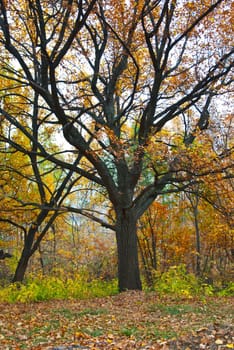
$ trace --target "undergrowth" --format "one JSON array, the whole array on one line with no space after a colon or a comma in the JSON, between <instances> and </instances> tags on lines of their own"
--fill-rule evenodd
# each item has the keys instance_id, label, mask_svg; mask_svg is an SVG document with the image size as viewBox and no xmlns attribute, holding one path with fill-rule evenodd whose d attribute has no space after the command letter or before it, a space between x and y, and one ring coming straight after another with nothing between
<instances>
[{"instance_id":1,"label":"undergrowth","mask_svg":"<svg viewBox=\"0 0 234 350\"><path fill-rule=\"evenodd\" d=\"M172 295L176 297L184 297L191 298L195 296L199 297L216 295L221 296L229 296L234 295L234 283L229 281L225 287L218 283L210 284L204 283L202 279L197 278L194 274L187 273L185 265L181 265L172 267L167 271L160 275L156 275L155 278L153 288L160 295Z\"/></svg>"},{"instance_id":2,"label":"undergrowth","mask_svg":"<svg viewBox=\"0 0 234 350\"><path fill-rule=\"evenodd\" d=\"M54 299L87 299L97 297L104 297L118 293L117 280L109 281L104 281L100 279L90 281L83 274L73 276L69 278L65 278L61 276L31 276L23 283L14 283L0 289L0 302L8 302L12 303L19 302L33 302L44 301ZM201 297L201 298L214 295L223 296L229 296L234 295L234 283L229 282L225 288L217 288L214 286L203 283L192 274L187 273L183 264L169 269L168 271L159 276L155 276L155 281L152 289L160 295L172 295L179 298L181 297L186 298Z\"/></svg>"},{"instance_id":3,"label":"undergrowth","mask_svg":"<svg viewBox=\"0 0 234 350\"><path fill-rule=\"evenodd\" d=\"M60 277L50 276L29 277L24 283L15 283L7 286L0 290L0 302L11 302L9 303L19 302L42 301L54 299L82 299L98 297L103 297L117 293L117 282L115 281L106 282L101 280L88 281L80 275L65 279Z\"/></svg>"}]
</instances>

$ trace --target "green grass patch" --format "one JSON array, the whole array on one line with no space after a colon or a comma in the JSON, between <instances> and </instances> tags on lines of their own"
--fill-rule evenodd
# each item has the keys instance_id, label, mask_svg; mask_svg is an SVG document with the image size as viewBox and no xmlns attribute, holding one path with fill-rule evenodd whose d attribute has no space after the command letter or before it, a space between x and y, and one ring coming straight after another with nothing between
<instances>
[{"instance_id":1,"label":"green grass patch","mask_svg":"<svg viewBox=\"0 0 234 350\"><path fill-rule=\"evenodd\" d=\"M139 331L137 327L124 327L120 330L120 334L128 337L135 336L139 333Z\"/></svg>"},{"instance_id":2,"label":"green grass patch","mask_svg":"<svg viewBox=\"0 0 234 350\"><path fill-rule=\"evenodd\" d=\"M48 333L52 331L57 330L60 328L60 324L59 320L57 320L51 319L47 324L39 326L37 326L28 331L28 336L31 337L38 334L42 334Z\"/></svg>"},{"instance_id":3,"label":"green grass patch","mask_svg":"<svg viewBox=\"0 0 234 350\"><path fill-rule=\"evenodd\" d=\"M86 328L82 328L81 331L86 334L92 337L96 337L100 336L104 334L104 331L101 329L96 329Z\"/></svg>"},{"instance_id":4,"label":"green grass patch","mask_svg":"<svg viewBox=\"0 0 234 350\"><path fill-rule=\"evenodd\" d=\"M80 317L88 315L95 316L108 314L109 312L107 309L103 308L96 308L98 309L93 308L89 308L79 311L73 311L70 309L65 308L61 308L61 309L52 310L53 314L61 315L60 316L69 320L73 320L77 318L78 317Z\"/></svg>"},{"instance_id":5,"label":"green grass patch","mask_svg":"<svg viewBox=\"0 0 234 350\"><path fill-rule=\"evenodd\" d=\"M69 320L71 320L78 316L78 312L75 312L70 309L66 308L59 308L61 309L52 310L53 315L54 314L57 314Z\"/></svg>"},{"instance_id":6,"label":"green grass patch","mask_svg":"<svg viewBox=\"0 0 234 350\"><path fill-rule=\"evenodd\" d=\"M151 312L160 312L161 315L165 315L178 316L182 315L186 313L195 313L197 314L202 312L201 308L192 305L184 304L169 305L157 304L151 304L150 306L149 304L148 311Z\"/></svg>"},{"instance_id":7,"label":"green grass patch","mask_svg":"<svg viewBox=\"0 0 234 350\"><path fill-rule=\"evenodd\" d=\"M89 309L85 309L77 313L78 316L93 315L93 316L107 314L110 312L106 309L102 308L98 309L94 309L88 308Z\"/></svg>"},{"instance_id":8,"label":"green grass patch","mask_svg":"<svg viewBox=\"0 0 234 350\"><path fill-rule=\"evenodd\" d=\"M175 338L177 337L177 333L175 331L171 330L166 330L166 329L164 330L156 328L153 331L152 336L156 338L157 339L166 339L164 340Z\"/></svg>"}]
</instances>

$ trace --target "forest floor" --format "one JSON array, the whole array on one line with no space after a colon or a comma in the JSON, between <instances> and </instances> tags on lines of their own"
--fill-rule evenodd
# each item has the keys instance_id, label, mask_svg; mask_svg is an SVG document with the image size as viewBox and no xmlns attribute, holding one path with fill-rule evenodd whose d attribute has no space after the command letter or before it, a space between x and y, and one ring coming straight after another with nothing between
<instances>
[{"instance_id":1,"label":"forest floor","mask_svg":"<svg viewBox=\"0 0 234 350\"><path fill-rule=\"evenodd\" d=\"M210 297L203 300L199 299L183 299L164 297L159 297L156 293L134 292L125 292L115 296L85 300L62 300L23 304L21 303L14 304L0 303L0 350L34 349L59 350L91 349L114 350L130 349L173 350L193 350L210 349L215 350L234 349L233 315L234 297Z\"/></svg>"}]
</instances>

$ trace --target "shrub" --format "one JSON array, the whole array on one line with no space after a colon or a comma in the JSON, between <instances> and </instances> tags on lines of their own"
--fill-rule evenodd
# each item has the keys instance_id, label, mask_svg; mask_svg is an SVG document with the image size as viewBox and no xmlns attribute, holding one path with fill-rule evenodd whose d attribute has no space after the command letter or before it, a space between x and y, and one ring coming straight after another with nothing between
<instances>
[{"instance_id":1,"label":"shrub","mask_svg":"<svg viewBox=\"0 0 234 350\"><path fill-rule=\"evenodd\" d=\"M229 282L228 285L217 293L220 296L234 296L234 284L233 282Z\"/></svg>"},{"instance_id":2,"label":"shrub","mask_svg":"<svg viewBox=\"0 0 234 350\"><path fill-rule=\"evenodd\" d=\"M160 294L171 294L175 296L179 296L190 297L201 294L206 295L212 295L213 291L212 286L201 284L194 274L187 273L185 265L176 266L170 267L168 271L163 273L161 276L156 276L154 285L154 289Z\"/></svg>"},{"instance_id":3,"label":"shrub","mask_svg":"<svg viewBox=\"0 0 234 350\"><path fill-rule=\"evenodd\" d=\"M63 279L60 277L51 276L47 277L42 276L29 278L24 284L16 283L10 285L0 290L0 301L13 302L24 302L41 301L53 299L63 299L76 298L81 299L105 296L117 293L117 285L116 281L111 281L107 282L94 280L94 281L89 282L80 275L77 275L73 278Z\"/></svg>"}]
</instances>

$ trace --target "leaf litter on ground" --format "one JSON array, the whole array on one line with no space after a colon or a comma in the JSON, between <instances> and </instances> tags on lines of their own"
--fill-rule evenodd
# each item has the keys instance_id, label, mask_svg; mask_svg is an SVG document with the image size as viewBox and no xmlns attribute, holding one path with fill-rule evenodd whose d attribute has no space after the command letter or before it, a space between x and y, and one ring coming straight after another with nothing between
<instances>
[{"instance_id":1,"label":"leaf litter on ground","mask_svg":"<svg viewBox=\"0 0 234 350\"><path fill-rule=\"evenodd\" d=\"M148 349L155 350L196 350L209 349L213 350L234 349L233 320L233 297L226 297L199 299L185 299L159 296L155 293L129 291L115 296L85 300L57 300L44 302L23 304L22 303L10 304L4 303L0 304L1 309L0 318L0 350L19 350L23 349L48 350L98 349L102 350L135 349L144 350Z\"/></svg>"}]
</instances>

